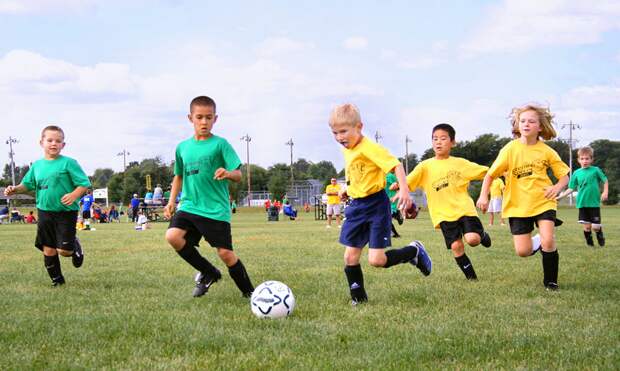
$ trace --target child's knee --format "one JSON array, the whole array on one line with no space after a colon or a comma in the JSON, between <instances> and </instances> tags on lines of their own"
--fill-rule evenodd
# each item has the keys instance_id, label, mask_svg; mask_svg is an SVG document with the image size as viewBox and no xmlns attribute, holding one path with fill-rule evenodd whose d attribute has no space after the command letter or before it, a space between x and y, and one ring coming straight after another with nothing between
<instances>
[{"instance_id":1,"label":"child's knee","mask_svg":"<svg viewBox=\"0 0 620 371\"><path fill-rule=\"evenodd\" d=\"M173 230L174 229L168 229L166 232L165 236L166 240L171 246L177 250L178 250L184 247L185 243L185 241L181 232Z\"/></svg>"},{"instance_id":2,"label":"child's knee","mask_svg":"<svg viewBox=\"0 0 620 371\"><path fill-rule=\"evenodd\" d=\"M386 260L384 257L383 259L380 257L369 257L369 259L368 260L370 265L374 267L381 267L385 266Z\"/></svg>"},{"instance_id":3,"label":"child's knee","mask_svg":"<svg viewBox=\"0 0 620 371\"><path fill-rule=\"evenodd\" d=\"M57 249L58 253L59 254L64 257L68 257L73 255L73 250L71 250Z\"/></svg>"},{"instance_id":4,"label":"child's knee","mask_svg":"<svg viewBox=\"0 0 620 371\"><path fill-rule=\"evenodd\" d=\"M453 242L452 243L450 247L450 248L454 255L455 256L462 256L464 252L464 245L461 239Z\"/></svg>"},{"instance_id":5,"label":"child's knee","mask_svg":"<svg viewBox=\"0 0 620 371\"><path fill-rule=\"evenodd\" d=\"M471 246L475 246L479 244L480 244L481 238L479 234L477 233L466 233L464 236L464 238L467 244Z\"/></svg>"},{"instance_id":6,"label":"child's knee","mask_svg":"<svg viewBox=\"0 0 620 371\"><path fill-rule=\"evenodd\" d=\"M220 259L228 266L235 264L237 260L236 254L231 250L223 248L217 248L217 253Z\"/></svg>"}]
</instances>

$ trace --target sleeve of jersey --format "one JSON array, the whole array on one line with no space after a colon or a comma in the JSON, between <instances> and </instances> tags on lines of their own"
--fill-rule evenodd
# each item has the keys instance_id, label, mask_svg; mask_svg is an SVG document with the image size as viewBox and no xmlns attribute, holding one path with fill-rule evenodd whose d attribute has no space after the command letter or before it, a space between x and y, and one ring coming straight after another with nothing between
<instances>
[{"instance_id":1,"label":"sleeve of jersey","mask_svg":"<svg viewBox=\"0 0 620 371\"><path fill-rule=\"evenodd\" d=\"M91 187L91 183L88 177L84 172L80 165L74 160L69 161L69 168L72 181L75 187L79 186L84 187Z\"/></svg>"},{"instance_id":2,"label":"sleeve of jersey","mask_svg":"<svg viewBox=\"0 0 620 371\"><path fill-rule=\"evenodd\" d=\"M550 166L554 175L558 179L568 174L570 170L568 166L563 162L558 154L555 150L550 149L549 158Z\"/></svg>"},{"instance_id":3,"label":"sleeve of jersey","mask_svg":"<svg viewBox=\"0 0 620 371\"><path fill-rule=\"evenodd\" d=\"M35 189L36 187L36 181L34 178L34 172L32 167L31 167L23 178L21 182L27 189L31 191Z\"/></svg>"},{"instance_id":4,"label":"sleeve of jersey","mask_svg":"<svg viewBox=\"0 0 620 371\"><path fill-rule=\"evenodd\" d=\"M470 180L478 180L483 179L489 169L487 166L480 165L470 161L466 160L465 172L466 178Z\"/></svg>"},{"instance_id":5,"label":"sleeve of jersey","mask_svg":"<svg viewBox=\"0 0 620 371\"><path fill-rule=\"evenodd\" d=\"M608 181L608 179L604 173L600 168L596 168L598 169L599 176L602 184Z\"/></svg>"},{"instance_id":6,"label":"sleeve of jersey","mask_svg":"<svg viewBox=\"0 0 620 371\"><path fill-rule=\"evenodd\" d=\"M175 156L174 175L177 176L183 176L183 161L180 152L179 146L178 145L175 151Z\"/></svg>"},{"instance_id":7,"label":"sleeve of jersey","mask_svg":"<svg viewBox=\"0 0 620 371\"><path fill-rule=\"evenodd\" d=\"M388 173L396 166L400 164L397 158L390 153L387 149L379 145L375 145L369 156L376 165L381 168L384 173Z\"/></svg>"},{"instance_id":8,"label":"sleeve of jersey","mask_svg":"<svg viewBox=\"0 0 620 371\"><path fill-rule=\"evenodd\" d=\"M225 164L226 171L232 171L237 169L241 166L241 162L238 156L231 145L225 140L222 141L222 153Z\"/></svg>"},{"instance_id":9,"label":"sleeve of jersey","mask_svg":"<svg viewBox=\"0 0 620 371\"><path fill-rule=\"evenodd\" d=\"M568 188L572 189L576 191L578 186L577 181L577 172L573 172L572 176L569 181Z\"/></svg>"},{"instance_id":10,"label":"sleeve of jersey","mask_svg":"<svg viewBox=\"0 0 620 371\"><path fill-rule=\"evenodd\" d=\"M414 169L406 178L408 186L410 190L410 191L414 191L421 186L421 182L423 173L423 168L424 164L420 163Z\"/></svg>"},{"instance_id":11,"label":"sleeve of jersey","mask_svg":"<svg viewBox=\"0 0 620 371\"><path fill-rule=\"evenodd\" d=\"M492 178L496 178L502 175L507 170L508 164L508 151L506 146L499 152L498 156L489 169L487 174L489 174Z\"/></svg>"}]
</instances>

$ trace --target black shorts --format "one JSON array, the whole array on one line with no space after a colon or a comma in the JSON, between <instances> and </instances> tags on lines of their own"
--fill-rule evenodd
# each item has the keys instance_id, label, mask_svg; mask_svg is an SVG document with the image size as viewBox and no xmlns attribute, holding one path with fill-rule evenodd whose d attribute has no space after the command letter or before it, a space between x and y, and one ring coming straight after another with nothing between
<instances>
[{"instance_id":1,"label":"black shorts","mask_svg":"<svg viewBox=\"0 0 620 371\"><path fill-rule=\"evenodd\" d=\"M585 207L583 208L579 208L578 211L579 215L578 216L578 222L582 224L601 224L600 207Z\"/></svg>"},{"instance_id":2,"label":"black shorts","mask_svg":"<svg viewBox=\"0 0 620 371\"><path fill-rule=\"evenodd\" d=\"M531 233L534 229L534 225L538 226L538 220L550 220L559 225L558 220L556 220L556 210L548 210L538 215L528 217L509 217L509 222L511 233L514 235L518 235Z\"/></svg>"},{"instance_id":3,"label":"black shorts","mask_svg":"<svg viewBox=\"0 0 620 371\"><path fill-rule=\"evenodd\" d=\"M85 219L89 219L91 218L91 214L90 209L88 210L84 210L82 213L82 218Z\"/></svg>"},{"instance_id":4,"label":"black shorts","mask_svg":"<svg viewBox=\"0 0 620 371\"><path fill-rule=\"evenodd\" d=\"M232 243L232 239L230 223L212 219L182 211L175 213L169 225L169 228L178 228L186 231L185 240L192 246L198 246L202 236L212 247L219 248L224 248L229 250L233 250Z\"/></svg>"},{"instance_id":5,"label":"black shorts","mask_svg":"<svg viewBox=\"0 0 620 371\"><path fill-rule=\"evenodd\" d=\"M54 212L38 210L38 214L37 233L35 241L35 246L39 249L43 251L43 246L71 251L74 250L76 234L77 211Z\"/></svg>"},{"instance_id":6,"label":"black shorts","mask_svg":"<svg viewBox=\"0 0 620 371\"><path fill-rule=\"evenodd\" d=\"M439 224L446 244L447 249L451 249L452 243L462 239L463 235L467 233L478 233L481 237L484 231L480 218L473 216L464 216L455 221L444 221Z\"/></svg>"}]
</instances>

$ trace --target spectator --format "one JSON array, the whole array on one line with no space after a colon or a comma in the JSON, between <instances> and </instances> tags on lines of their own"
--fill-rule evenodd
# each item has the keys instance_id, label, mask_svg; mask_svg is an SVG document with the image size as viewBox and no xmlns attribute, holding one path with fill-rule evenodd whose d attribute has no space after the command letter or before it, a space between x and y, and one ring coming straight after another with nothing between
<instances>
[{"instance_id":1,"label":"spectator","mask_svg":"<svg viewBox=\"0 0 620 371\"><path fill-rule=\"evenodd\" d=\"M146 193L144 198L144 202L146 205L150 205L153 204L153 192L150 192L150 191Z\"/></svg>"},{"instance_id":2,"label":"spectator","mask_svg":"<svg viewBox=\"0 0 620 371\"><path fill-rule=\"evenodd\" d=\"M9 210L8 206L6 206L0 210L0 223L1 223L6 219L8 222L9 218Z\"/></svg>"},{"instance_id":3,"label":"spectator","mask_svg":"<svg viewBox=\"0 0 620 371\"><path fill-rule=\"evenodd\" d=\"M36 224L37 222L37 220L35 216L33 211L30 211L28 215L26 216L25 220L27 224Z\"/></svg>"},{"instance_id":4,"label":"spectator","mask_svg":"<svg viewBox=\"0 0 620 371\"><path fill-rule=\"evenodd\" d=\"M16 222L20 222L25 223L24 218L16 207L14 207L11 211L11 216L10 221L11 223Z\"/></svg>"},{"instance_id":5,"label":"spectator","mask_svg":"<svg viewBox=\"0 0 620 371\"><path fill-rule=\"evenodd\" d=\"M116 205L111 205L110 210L109 208L108 214L109 222L113 222L115 221L120 223L119 213L115 206Z\"/></svg>"},{"instance_id":6,"label":"spectator","mask_svg":"<svg viewBox=\"0 0 620 371\"><path fill-rule=\"evenodd\" d=\"M132 211L132 222L137 222L138 218L138 214L140 203L140 201L138 197L138 194L134 194L130 204Z\"/></svg>"},{"instance_id":7,"label":"spectator","mask_svg":"<svg viewBox=\"0 0 620 371\"><path fill-rule=\"evenodd\" d=\"M162 205L163 193L163 189L162 189L160 184L157 184L157 185L154 190L153 195L153 204L156 205Z\"/></svg>"},{"instance_id":8,"label":"spectator","mask_svg":"<svg viewBox=\"0 0 620 371\"><path fill-rule=\"evenodd\" d=\"M297 210L293 208L293 207L288 200L286 200L283 210L284 215L289 216L290 220L295 220L297 216Z\"/></svg>"}]
</instances>

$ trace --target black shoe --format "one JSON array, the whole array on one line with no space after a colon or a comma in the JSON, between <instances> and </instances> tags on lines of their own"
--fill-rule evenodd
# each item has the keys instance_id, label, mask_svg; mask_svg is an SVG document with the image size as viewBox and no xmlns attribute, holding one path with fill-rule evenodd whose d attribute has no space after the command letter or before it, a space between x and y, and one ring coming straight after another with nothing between
<instances>
[{"instance_id":1,"label":"black shoe","mask_svg":"<svg viewBox=\"0 0 620 371\"><path fill-rule=\"evenodd\" d=\"M402 236L398 234L394 234L393 233L392 238L399 238Z\"/></svg>"},{"instance_id":2,"label":"black shoe","mask_svg":"<svg viewBox=\"0 0 620 371\"><path fill-rule=\"evenodd\" d=\"M83 251L82 247L78 238L76 236L74 250L72 257L72 264L77 268L81 267L83 263L84 257Z\"/></svg>"},{"instance_id":3,"label":"black shoe","mask_svg":"<svg viewBox=\"0 0 620 371\"><path fill-rule=\"evenodd\" d=\"M402 226L403 222L402 214L398 211L394 213L394 217L397 221L400 226L401 224Z\"/></svg>"},{"instance_id":4,"label":"black shoe","mask_svg":"<svg viewBox=\"0 0 620 371\"><path fill-rule=\"evenodd\" d=\"M604 247L605 245L605 239L603 234L602 231L598 231L600 232L596 232L596 235L597 241L600 247Z\"/></svg>"},{"instance_id":5,"label":"black shoe","mask_svg":"<svg viewBox=\"0 0 620 371\"><path fill-rule=\"evenodd\" d=\"M549 283L545 283L544 285L547 291L555 291L559 290L559 287L557 283L553 282L547 282Z\"/></svg>"},{"instance_id":6,"label":"black shoe","mask_svg":"<svg viewBox=\"0 0 620 371\"><path fill-rule=\"evenodd\" d=\"M199 274L193 293L193 297L198 297L202 296L207 293L212 284L220 280L222 276L221 275L220 271L216 269L213 276L208 276L202 273Z\"/></svg>"},{"instance_id":7,"label":"black shoe","mask_svg":"<svg viewBox=\"0 0 620 371\"><path fill-rule=\"evenodd\" d=\"M247 298L251 298L251 297L253 293L254 292L244 292L243 294L242 292L242 297Z\"/></svg>"},{"instance_id":8,"label":"black shoe","mask_svg":"<svg viewBox=\"0 0 620 371\"><path fill-rule=\"evenodd\" d=\"M586 245L592 247L594 246L593 240L590 237L589 241L587 238L586 241Z\"/></svg>"},{"instance_id":9,"label":"black shoe","mask_svg":"<svg viewBox=\"0 0 620 371\"><path fill-rule=\"evenodd\" d=\"M63 276L61 276L52 280L52 287L58 287L65 284L65 280Z\"/></svg>"},{"instance_id":10,"label":"black shoe","mask_svg":"<svg viewBox=\"0 0 620 371\"><path fill-rule=\"evenodd\" d=\"M486 231L482 234L480 243L485 247L487 248L491 246L492 242L489 234Z\"/></svg>"}]
</instances>

